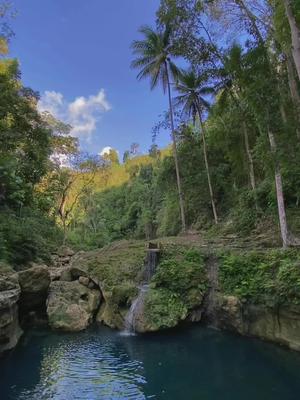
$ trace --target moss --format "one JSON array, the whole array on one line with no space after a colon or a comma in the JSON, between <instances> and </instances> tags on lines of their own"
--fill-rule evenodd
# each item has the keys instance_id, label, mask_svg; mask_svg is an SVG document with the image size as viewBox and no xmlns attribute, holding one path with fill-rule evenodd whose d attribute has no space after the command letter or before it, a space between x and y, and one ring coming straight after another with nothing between
<instances>
[{"instance_id":1,"label":"moss","mask_svg":"<svg viewBox=\"0 0 300 400\"><path fill-rule=\"evenodd\" d=\"M128 282L126 282L122 285L114 286L112 290L111 301L115 304L120 307L128 307L132 301L138 294L138 289L135 284Z\"/></svg>"},{"instance_id":2,"label":"moss","mask_svg":"<svg viewBox=\"0 0 300 400\"><path fill-rule=\"evenodd\" d=\"M181 299L173 292L167 289L160 288L156 289L151 288L147 294L145 300L145 314L146 324L149 328L149 330L157 330L167 328L175 327L179 321L185 319L187 315L188 310Z\"/></svg>"},{"instance_id":3,"label":"moss","mask_svg":"<svg viewBox=\"0 0 300 400\"><path fill-rule=\"evenodd\" d=\"M221 288L225 294L238 296L240 298L255 303L261 303L270 305L283 304L300 304L300 253L296 250L285 251L277 250L272 250L263 252L252 251L245 253L235 253L231 252L222 254L219 273Z\"/></svg>"},{"instance_id":4,"label":"moss","mask_svg":"<svg viewBox=\"0 0 300 400\"><path fill-rule=\"evenodd\" d=\"M89 274L96 277L101 282L101 286L108 290L116 286L125 284L128 285L136 285L139 283L144 265L145 255L145 243L142 241L121 241L97 250L92 251L85 253L73 261L73 265L87 270Z\"/></svg>"},{"instance_id":5,"label":"moss","mask_svg":"<svg viewBox=\"0 0 300 400\"><path fill-rule=\"evenodd\" d=\"M154 288L165 288L176 295L180 297L188 309L201 305L202 299L207 287L207 280L204 259L199 250L191 249L185 249L181 248L178 252L172 252L168 251L163 254L163 259L158 268L156 273L153 277L151 283Z\"/></svg>"}]
</instances>

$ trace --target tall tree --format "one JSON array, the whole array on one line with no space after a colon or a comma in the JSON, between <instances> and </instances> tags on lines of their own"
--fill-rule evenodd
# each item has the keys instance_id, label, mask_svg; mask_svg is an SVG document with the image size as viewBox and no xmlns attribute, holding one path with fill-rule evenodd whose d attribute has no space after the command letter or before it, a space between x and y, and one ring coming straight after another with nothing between
<instances>
[{"instance_id":1,"label":"tall tree","mask_svg":"<svg viewBox=\"0 0 300 400\"><path fill-rule=\"evenodd\" d=\"M300 80L300 29L298 26L294 12L292 2L291 0L282 0L284 4L287 18L289 22L291 33L292 47L292 51L293 57L297 71L298 77Z\"/></svg>"},{"instance_id":2,"label":"tall tree","mask_svg":"<svg viewBox=\"0 0 300 400\"><path fill-rule=\"evenodd\" d=\"M144 40L137 40L132 43L133 54L138 57L132 62L132 67L140 70L140 71L137 77L139 79L150 78L151 89L154 89L159 83L162 86L164 93L168 92L169 110L173 147L173 152L175 163L176 174L180 209L182 227L182 231L186 230L185 210L184 203L177 150L177 146L174 121L174 117L171 90L171 79L176 79L178 71L177 68L171 59L170 52L171 43L170 38L171 32L168 26L165 26L163 32L158 32L147 26L145 26L140 29L140 33L144 36Z\"/></svg>"},{"instance_id":3,"label":"tall tree","mask_svg":"<svg viewBox=\"0 0 300 400\"><path fill-rule=\"evenodd\" d=\"M241 46L234 45L229 51L227 56L223 57L224 63L221 67L214 71L218 81L215 88L219 96L219 103L223 104L227 106L228 100L232 100L238 111L241 115L241 122L244 141L248 164L248 170L249 178L252 190L256 190L256 182L254 168L254 163L250 145L247 121L249 118L245 102L243 99L243 93L242 84L244 72L243 70L242 51Z\"/></svg>"},{"instance_id":4,"label":"tall tree","mask_svg":"<svg viewBox=\"0 0 300 400\"><path fill-rule=\"evenodd\" d=\"M193 117L193 120L198 115L202 133L203 151L204 158L211 203L215 224L218 224L218 217L215 202L209 166L206 141L206 131L203 119L203 113L208 110L209 104L203 96L212 92L212 89L204 86L203 76L198 75L192 70L187 71L181 71L178 75L178 81L176 88L180 94L176 99L177 104L183 105L183 112L188 115Z\"/></svg>"}]
</instances>

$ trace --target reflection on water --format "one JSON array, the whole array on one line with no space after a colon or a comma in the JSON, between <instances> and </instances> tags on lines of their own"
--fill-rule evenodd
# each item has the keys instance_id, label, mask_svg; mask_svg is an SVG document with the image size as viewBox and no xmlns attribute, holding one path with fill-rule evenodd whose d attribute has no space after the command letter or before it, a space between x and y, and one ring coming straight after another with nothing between
<instances>
[{"instance_id":1,"label":"reflection on water","mask_svg":"<svg viewBox=\"0 0 300 400\"><path fill-rule=\"evenodd\" d=\"M26 336L18 348L0 361L0 400L42 400L55 399L59 400L138 399L237 400L282 400L298 400L300 389L300 355L268 344L231 335L197 326L178 331L170 331L162 334L141 336L124 336L105 328L101 328L78 334L58 334L46 332L32 332Z\"/></svg>"}]
</instances>

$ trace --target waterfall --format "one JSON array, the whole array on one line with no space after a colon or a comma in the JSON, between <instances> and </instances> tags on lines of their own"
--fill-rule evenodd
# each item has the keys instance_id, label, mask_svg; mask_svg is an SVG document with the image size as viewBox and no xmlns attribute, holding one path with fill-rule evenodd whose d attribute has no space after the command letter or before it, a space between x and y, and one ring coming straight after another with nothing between
<instances>
[{"instance_id":1,"label":"waterfall","mask_svg":"<svg viewBox=\"0 0 300 400\"><path fill-rule=\"evenodd\" d=\"M143 312L144 300L147 293L149 289L149 285L146 285L146 284L139 287L139 293L137 297L132 303L130 308L126 316L124 326L125 330L124 330L123 334L127 335L131 335L135 333L136 329L136 321L143 316Z\"/></svg>"},{"instance_id":2,"label":"waterfall","mask_svg":"<svg viewBox=\"0 0 300 400\"><path fill-rule=\"evenodd\" d=\"M217 325L217 318L216 314L218 305L217 303L218 285L218 260L214 257L210 257L208 264L208 278L209 288L204 304L205 313L205 317L207 321L211 326L216 327Z\"/></svg>"},{"instance_id":3,"label":"waterfall","mask_svg":"<svg viewBox=\"0 0 300 400\"><path fill-rule=\"evenodd\" d=\"M144 279L144 283L149 283L151 279L155 272L156 267L158 262L158 249L151 249L153 248L149 249L148 248L144 271L143 277Z\"/></svg>"},{"instance_id":4,"label":"waterfall","mask_svg":"<svg viewBox=\"0 0 300 400\"><path fill-rule=\"evenodd\" d=\"M143 284L139 287L139 291L138 295L134 301L133 301L125 319L123 335L132 335L136 330L136 323L143 315L144 301L147 293L149 289L149 283L151 279L155 272L158 261L159 250L156 244L155 245L150 243L147 252L143 274Z\"/></svg>"}]
</instances>

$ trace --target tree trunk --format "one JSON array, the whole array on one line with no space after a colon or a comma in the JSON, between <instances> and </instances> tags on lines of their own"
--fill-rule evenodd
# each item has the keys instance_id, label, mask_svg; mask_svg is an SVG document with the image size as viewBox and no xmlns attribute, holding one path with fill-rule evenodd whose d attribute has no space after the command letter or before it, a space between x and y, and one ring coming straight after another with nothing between
<instances>
[{"instance_id":1,"label":"tree trunk","mask_svg":"<svg viewBox=\"0 0 300 400\"><path fill-rule=\"evenodd\" d=\"M177 183L180 210L182 227L182 231L184 232L186 231L186 227L185 212L183 195L181 185L181 180L179 168L179 164L177 150L177 145L176 141L174 121L173 112L173 108L171 95L171 91L169 75L168 66L167 62L165 62L166 73L167 79L168 94L169 104L170 118L172 135L173 149L173 153L175 164Z\"/></svg>"},{"instance_id":2,"label":"tree trunk","mask_svg":"<svg viewBox=\"0 0 300 400\"><path fill-rule=\"evenodd\" d=\"M254 164L253 159L250 148L249 142L249 138L248 133L247 126L245 121L243 121L243 130L245 143L245 147L249 165L249 176L252 190L254 190L256 189L256 185L254 169Z\"/></svg>"},{"instance_id":3,"label":"tree trunk","mask_svg":"<svg viewBox=\"0 0 300 400\"><path fill-rule=\"evenodd\" d=\"M286 216L285 204L284 200L283 189L282 178L281 174L280 167L277 157L277 147L274 135L268 126L268 136L270 144L271 151L274 157L275 177L276 192L278 207L279 220L280 224L281 236L284 248L288 247L290 243L289 238Z\"/></svg>"},{"instance_id":4,"label":"tree trunk","mask_svg":"<svg viewBox=\"0 0 300 400\"><path fill-rule=\"evenodd\" d=\"M300 140L300 97L299 93L296 79L294 71L294 65L290 54L287 54L287 58L286 59L287 65L288 79L291 96L293 102L295 107L295 117L297 124L296 132L297 134L298 139Z\"/></svg>"},{"instance_id":5,"label":"tree trunk","mask_svg":"<svg viewBox=\"0 0 300 400\"><path fill-rule=\"evenodd\" d=\"M211 203L215 224L218 224L218 217L217 213L214 199L214 195L211 180L209 166L207 154L207 149L205 135L205 131L206 131L203 123L202 120L201 112L199 104L197 105L198 111L199 119L201 127L202 133L203 147L203 151L205 164L207 176L209 190Z\"/></svg>"},{"instance_id":6,"label":"tree trunk","mask_svg":"<svg viewBox=\"0 0 300 400\"><path fill-rule=\"evenodd\" d=\"M293 13L292 5L291 0L283 0L284 5L286 13L290 27L291 32L292 48L292 52L294 61L299 79L300 79L300 31L297 25L295 17Z\"/></svg>"}]
</instances>

